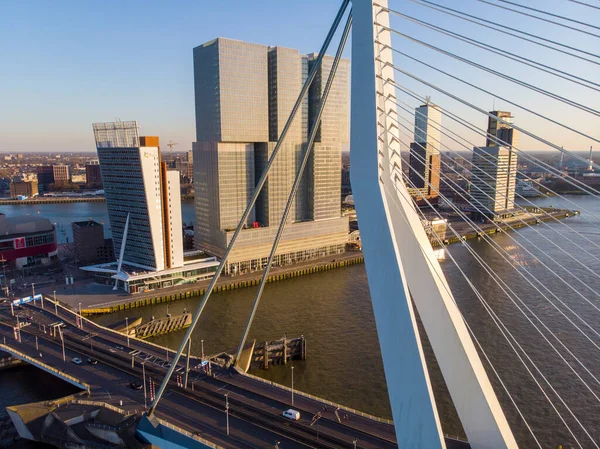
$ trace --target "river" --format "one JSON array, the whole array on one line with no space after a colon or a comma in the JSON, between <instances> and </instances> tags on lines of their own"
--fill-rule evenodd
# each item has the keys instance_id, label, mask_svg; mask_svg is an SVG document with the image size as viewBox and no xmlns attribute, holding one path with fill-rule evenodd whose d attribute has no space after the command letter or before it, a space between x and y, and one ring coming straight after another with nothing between
<instances>
[{"instance_id":1,"label":"river","mask_svg":"<svg viewBox=\"0 0 600 449\"><path fill-rule=\"evenodd\" d=\"M307 337L307 360L294 362L294 387L301 390L383 417L391 417L385 380L364 265L349 267L267 285L250 336L259 340L302 335ZM600 328L600 313L594 307L597 295L600 250L580 236L600 244L600 202L590 197L570 197L577 207L556 198L535 200L541 205L587 210L582 216L495 236L494 240L509 254L506 261L484 242L473 240L466 243L483 257L531 310L528 318L540 317L593 374L600 370L600 354L536 289L557 304L554 293L594 329ZM461 311L543 447L569 447L576 444L489 317L448 256L441 251L441 263ZM449 250L508 329L540 368L595 440L600 440L599 403L546 343L517 308L460 244L454 244ZM192 339L192 352L200 355L202 339L206 354L237 346L256 289L244 289L214 294L207 306ZM454 435L462 432L431 353L426 346L426 356L432 366L432 379L444 431ZM99 323L109 323L134 315L148 320L153 315L177 314L195 307L200 299L191 299L98 317ZM522 448L537 447L490 367L484 362L510 424ZM548 386L543 386L584 447L590 447L590 442ZM289 366L276 366L253 374L291 386L291 370ZM597 396L600 390L590 374L585 374L574 358L561 351ZM151 339L157 343L175 348L182 337L183 331ZM522 278L529 272L547 287L549 291L533 282L533 286ZM552 275L543 264L560 274L565 282ZM572 313L565 312L569 319L585 327ZM586 334L596 345L598 339L589 329ZM588 304L570 286L579 290L593 305ZM575 277L594 287L587 290ZM519 247L517 243L525 245L529 252ZM550 339L554 338L548 331L543 332ZM518 272L509 263L518 264ZM583 250L573 245L569 239L578 244Z\"/></svg>"}]
</instances>

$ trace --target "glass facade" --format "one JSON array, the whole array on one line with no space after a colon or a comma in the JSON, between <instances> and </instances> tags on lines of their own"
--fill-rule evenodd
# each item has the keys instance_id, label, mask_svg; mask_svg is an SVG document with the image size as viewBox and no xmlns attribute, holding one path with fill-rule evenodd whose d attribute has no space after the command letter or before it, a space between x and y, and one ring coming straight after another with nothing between
<instances>
[{"instance_id":1,"label":"glass facade","mask_svg":"<svg viewBox=\"0 0 600 449\"><path fill-rule=\"evenodd\" d=\"M280 47L270 47L220 38L194 48L195 92L197 141L194 145L194 176L196 204L196 244L198 248L219 256L224 252L230 232L235 229L273 150L307 76L315 55L300 56L298 50ZM333 233L320 233L317 226L302 226L306 221L340 219L341 163L341 146L349 140L349 61L341 60L322 118L320 131L293 204L288 227L298 229L294 234L285 233L280 247L285 247L288 239L298 239L281 260L296 260L300 257L339 251L347 240L347 220L341 220ZM299 110L272 166L266 183L240 237L242 251L237 254L257 267L260 260L268 254L268 247L261 241L267 236L273 237L282 215L305 150L308 132L334 59L327 56ZM245 267L235 262L238 272L244 271Z\"/></svg>"}]
</instances>

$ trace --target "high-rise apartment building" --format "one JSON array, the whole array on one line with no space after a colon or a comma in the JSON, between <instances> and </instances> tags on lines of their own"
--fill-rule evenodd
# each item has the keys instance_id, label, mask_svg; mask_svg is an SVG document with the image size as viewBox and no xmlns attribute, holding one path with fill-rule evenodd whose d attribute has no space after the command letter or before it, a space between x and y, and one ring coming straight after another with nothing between
<instances>
[{"instance_id":1,"label":"high-rise apartment building","mask_svg":"<svg viewBox=\"0 0 600 449\"><path fill-rule=\"evenodd\" d=\"M195 240L197 248L219 256L223 254L273 150L310 69L314 63L315 55L301 55L297 50L280 47L271 47L227 39L219 38L194 48L194 65L197 141L194 145L194 186L196 206ZM348 219L340 216L341 146L348 141L349 107L349 61L342 59L320 125L319 132L279 247L276 263L283 264L344 251L347 240ZM282 145L255 207L250 214L230 256L227 272L238 273L261 268L265 263L306 145L307 136L333 61L332 57L326 57Z\"/></svg>"},{"instance_id":2,"label":"high-rise apartment building","mask_svg":"<svg viewBox=\"0 0 600 449\"><path fill-rule=\"evenodd\" d=\"M514 118L509 111L492 111L489 113L498 118L488 117L488 125L486 141L486 145L487 147L499 145L505 146L510 149L514 147L518 147L518 131L512 128L512 123Z\"/></svg>"},{"instance_id":3,"label":"high-rise apartment building","mask_svg":"<svg viewBox=\"0 0 600 449\"><path fill-rule=\"evenodd\" d=\"M135 120L130 122L97 123L93 125L114 246L114 253L118 256L122 245L125 244L123 263L146 270L157 271L183 266L182 220L179 181L179 174L175 171L167 171L165 162L161 161L158 137L139 137ZM129 215L129 221L126 241L124 242L125 227Z\"/></svg>"},{"instance_id":4,"label":"high-rise apartment building","mask_svg":"<svg viewBox=\"0 0 600 449\"><path fill-rule=\"evenodd\" d=\"M415 109L415 118L414 141L410 146L409 171L409 178L410 182L409 191L412 195L417 197L417 202L422 196L430 200L435 199L439 196L440 178L440 168L441 158L439 149L440 145L441 134L440 130L441 124L441 110L430 102Z\"/></svg>"},{"instance_id":5,"label":"high-rise apartment building","mask_svg":"<svg viewBox=\"0 0 600 449\"><path fill-rule=\"evenodd\" d=\"M491 146L487 147L475 147L473 151L472 163L471 196L478 213L489 216L504 215L511 212L514 208L517 162L517 154L507 148L502 146Z\"/></svg>"}]
</instances>

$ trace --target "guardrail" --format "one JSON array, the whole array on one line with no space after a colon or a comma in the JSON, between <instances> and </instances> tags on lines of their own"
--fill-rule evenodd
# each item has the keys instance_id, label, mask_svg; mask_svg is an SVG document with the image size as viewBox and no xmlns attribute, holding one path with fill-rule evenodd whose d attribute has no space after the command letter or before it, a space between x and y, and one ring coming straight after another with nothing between
<instances>
[{"instance_id":1,"label":"guardrail","mask_svg":"<svg viewBox=\"0 0 600 449\"><path fill-rule=\"evenodd\" d=\"M91 326L101 329L117 336L120 338L124 338L127 336L115 330L101 325L81 315L80 319L84 322ZM161 352L168 351L173 354L176 354L177 351L165 347L146 340L141 339L134 336L129 336L130 340L134 340L142 344L146 344L154 347L160 350ZM79 317L79 314L74 310L66 307L57 300L55 304L54 299L44 294L44 299L49 302L72 315L74 317ZM200 361L203 360L199 357L192 355L189 359L194 360ZM48 310L52 312L51 308Z\"/></svg>"},{"instance_id":2,"label":"guardrail","mask_svg":"<svg viewBox=\"0 0 600 449\"><path fill-rule=\"evenodd\" d=\"M325 399L317 396L294 389L294 394L318 401L323 403L340 409L363 417L383 423L392 425L394 424L392 420L377 417L351 408ZM244 372L238 369L238 373L263 383L291 392L291 388L253 375Z\"/></svg>"},{"instance_id":3,"label":"guardrail","mask_svg":"<svg viewBox=\"0 0 600 449\"><path fill-rule=\"evenodd\" d=\"M159 418L156 418L160 424L175 431L195 440L205 445L210 448L217 449L226 449L222 446L220 446L207 440L184 429L174 425L166 421Z\"/></svg>"},{"instance_id":4,"label":"guardrail","mask_svg":"<svg viewBox=\"0 0 600 449\"><path fill-rule=\"evenodd\" d=\"M48 371L81 388L88 391L88 395L90 392L90 385L58 369L44 363L28 355L16 350L10 346L0 343L0 349L13 355L33 365L37 365L43 369Z\"/></svg>"}]
</instances>

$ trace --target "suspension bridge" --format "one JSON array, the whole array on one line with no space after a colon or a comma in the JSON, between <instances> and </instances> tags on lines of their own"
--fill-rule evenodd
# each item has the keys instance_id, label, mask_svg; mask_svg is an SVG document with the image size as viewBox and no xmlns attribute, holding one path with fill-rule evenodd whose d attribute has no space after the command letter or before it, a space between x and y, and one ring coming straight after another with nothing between
<instances>
[{"instance_id":1,"label":"suspension bridge","mask_svg":"<svg viewBox=\"0 0 600 449\"><path fill-rule=\"evenodd\" d=\"M130 407L144 414L138 429L144 439L161 447L306 447L495 448L600 447L600 382L598 378L600 245L593 231L600 215L588 201L584 206L555 187L559 182L595 201L599 199L595 178L600 168L584 150L600 143L597 131L600 82L597 78L600 5L594 0L565 0L539 6L514 0L469 0L458 4L425 0L344 0L276 144L218 267L176 352L166 354L171 360L152 373L161 382L148 404L136 395ZM236 356L239 361L319 128L319 121L340 61L351 35L351 181L394 424L348 410L349 421L342 421L321 399L302 396L303 403L294 402L294 393L231 370L220 371L220 378L204 377L198 393L190 388L189 342L237 238L254 206L324 55L338 36L336 55L286 203ZM445 437L422 341L429 343L468 442ZM40 342L60 360L56 338L52 342L31 328L16 332L5 326L3 349L24 360L35 356ZM110 376L140 378L135 358L140 352L156 358L162 350L133 338L112 364ZM525 181L540 195L578 213L576 220L562 220L517 188L518 180ZM69 350L88 355L86 343L81 344L81 318L68 315L72 328ZM108 383L73 365L61 364L84 385ZM105 351L123 340L95 326L97 345ZM477 329L488 328L488 333L479 333L461 310L469 300L479 308ZM279 412L289 405L309 415L299 422L284 422ZM507 316L517 316L523 327L517 331L506 321ZM465 229L480 236L476 244L463 239ZM511 356L499 361L494 352L501 345ZM502 243L487 231L491 228L503 233ZM200 426L204 430L202 442L192 434ZM226 410L227 426L223 432L222 410ZM231 388L231 395L224 399L220 390ZM431 243L444 252L443 263ZM448 236L460 242L449 248ZM553 151L556 156L541 155L540 151ZM526 260L514 258L516 248ZM443 231L432 224L444 222ZM235 422L229 422L230 406Z\"/></svg>"}]
</instances>

